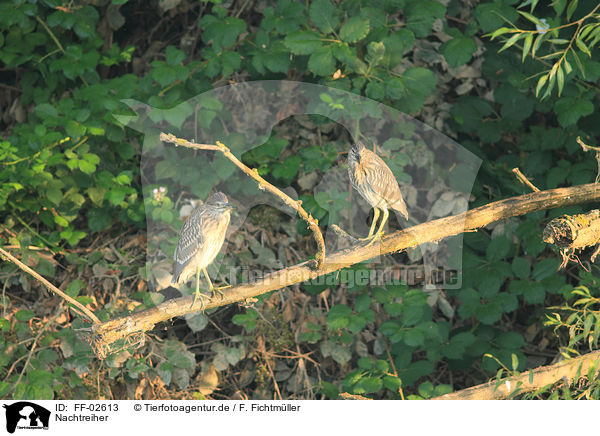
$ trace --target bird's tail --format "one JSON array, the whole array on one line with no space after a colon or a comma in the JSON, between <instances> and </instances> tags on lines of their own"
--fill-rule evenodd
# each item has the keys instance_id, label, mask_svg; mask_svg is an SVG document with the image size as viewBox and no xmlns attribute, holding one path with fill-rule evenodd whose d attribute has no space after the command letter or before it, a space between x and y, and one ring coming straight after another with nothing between
<instances>
[{"instance_id":1,"label":"bird's tail","mask_svg":"<svg viewBox=\"0 0 600 436\"><path fill-rule=\"evenodd\" d=\"M175 284L178 283L182 272L183 272L183 267L177 262L175 262L173 270L172 281L171 279L171 284Z\"/></svg>"},{"instance_id":2,"label":"bird's tail","mask_svg":"<svg viewBox=\"0 0 600 436\"><path fill-rule=\"evenodd\" d=\"M400 199L390 206L393 210L395 210L401 214L406 219L408 219L408 214L407 207L403 199L401 197Z\"/></svg>"}]
</instances>

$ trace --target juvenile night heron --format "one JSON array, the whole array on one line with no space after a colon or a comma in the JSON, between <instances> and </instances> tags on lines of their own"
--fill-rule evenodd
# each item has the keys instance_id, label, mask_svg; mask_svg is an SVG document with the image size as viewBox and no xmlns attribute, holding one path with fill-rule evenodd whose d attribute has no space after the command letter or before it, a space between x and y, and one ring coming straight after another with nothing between
<instances>
[{"instance_id":1,"label":"juvenile night heron","mask_svg":"<svg viewBox=\"0 0 600 436\"><path fill-rule=\"evenodd\" d=\"M398 183L392 172L386 164L378 155L366 148L364 144L360 141L352 146L348 155L348 172L352 184L359 193L374 209L374 215L368 237L363 239L372 241L383 234L383 228L389 216L388 209L396 210L408 220L407 208L402 196ZM380 214L383 210L383 216L377 232L373 233Z\"/></svg>"},{"instance_id":2,"label":"juvenile night heron","mask_svg":"<svg viewBox=\"0 0 600 436\"><path fill-rule=\"evenodd\" d=\"M209 284L209 289L214 297L215 290L219 292L221 288L214 287L207 272L206 268L215 258L223 245L230 218L232 206L224 193L218 192L208 198L204 204L196 208L182 226L177 246L174 253L174 262L172 283L186 282L196 273L196 292L192 306L201 295L199 290L200 270L202 270Z\"/></svg>"}]
</instances>

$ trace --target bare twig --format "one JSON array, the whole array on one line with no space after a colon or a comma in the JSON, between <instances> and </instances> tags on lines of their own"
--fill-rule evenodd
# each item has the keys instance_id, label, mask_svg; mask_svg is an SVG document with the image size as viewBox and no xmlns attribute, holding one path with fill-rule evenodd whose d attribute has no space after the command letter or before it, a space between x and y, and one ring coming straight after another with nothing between
<instances>
[{"instance_id":1,"label":"bare twig","mask_svg":"<svg viewBox=\"0 0 600 436\"><path fill-rule=\"evenodd\" d=\"M506 398L512 395L535 391L564 379L569 384L580 376L587 376L590 369L598 370L600 362L600 351L595 351L588 354L547 366L540 367L526 372L520 375L497 381L493 380L486 383L434 398L436 400L478 400L501 399Z\"/></svg>"},{"instance_id":2,"label":"bare twig","mask_svg":"<svg viewBox=\"0 0 600 436\"><path fill-rule=\"evenodd\" d=\"M217 141L216 145L210 144L199 144L178 138L171 134L161 133L160 140L166 142L175 144L177 146L182 146L195 149L220 151L239 168L250 177L257 181L261 190L266 190L278 197L288 206L297 211L301 218L305 220L308 224L318 245L318 252L315 257L317 264L317 270L322 267L326 255L324 239L318 225L318 221L303 209L301 205L302 201L298 200L294 200L276 187L261 177L256 169L250 169L232 154L229 149L222 142Z\"/></svg>"},{"instance_id":3,"label":"bare twig","mask_svg":"<svg viewBox=\"0 0 600 436\"><path fill-rule=\"evenodd\" d=\"M596 177L595 182L599 184L600 178L600 148L598 147L590 146L584 143L579 136L575 139L581 147L583 151L586 152L590 150L595 152L595 157L597 161L597 166L598 168Z\"/></svg>"},{"instance_id":4,"label":"bare twig","mask_svg":"<svg viewBox=\"0 0 600 436\"><path fill-rule=\"evenodd\" d=\"M588 145L583 142L579 136L576 139L577 143L581 146L583 151L585 152L589 150L600 152L600 147L596 147Z\"/></svg>"},{"instance_id":5,"label":"bare twig","mask_svg":"<svg viewBox=\"0 0 600 436\"><path fill-rule=\"evenodd\" d=\"M39 340L48 327L55 322L58 317L62 315L62 311L59 311L52 319L48 321L38 333L34 339L33 343L28 354L25 362L23 368L20 373L19 376L13 385L12 384L11 390L15 391L14 390L20 382L26 370L33 355L33 353L37 346Z\"/></svg>"},{"instance_id":6,"label":"bare twig","mask_svg":"<svg viewBox=\"0 0 600 436\"><path fill-rule=\"evenodd\" d=\"M22 263L22 262L0 247L0 253L5 257L17 265L21 269L31 275L43 284L51 291L55 293L65 300L67 301L80 310L95 324L101 324L100 320L88 309L80 303L59 289L28 266Z\"/></svg>"},{"instance_id":7,"label":"bare twig","mask_svg":"<svg viewBox=\"0 0 600 436\"><path fill-rule=\"evenodd\" d=\"M521 172L519 168L513 168L512 171L517 177L521 182L529 187L535 192L539 192L540 190L527 179L527 177Z\"/></svg>"},{"instance_id":8,"label":"bare twig","mask_svg":"<svg viewBox=\"0 0 600 436\"><path fill-rule=\"evenodd\" d=\"M310 267L309 262L305 262L268 274L255 282L236 285L224 291L222 298L216 297L204 304L204 310L244 301L274 290L280 289L327 274L380 255L395 252L427 242L437 241L447 237L477 229L495 221L535 211L600 200L600 184L588 184L567 188L562 188L532 193L495 202L454 216L446 217L414 226L406 230L398 231L384 237L381 242L368 246L362 243L328 255L322 269L317 271ZM91 343L98 356L103 357L109 350L112 343L127 336L152 329L156 323L197 311L201 309L200 301L192 306L194 295L166 301L152 308L111 320L101 325L92 327Z\"/></svg>"}]
</instances>

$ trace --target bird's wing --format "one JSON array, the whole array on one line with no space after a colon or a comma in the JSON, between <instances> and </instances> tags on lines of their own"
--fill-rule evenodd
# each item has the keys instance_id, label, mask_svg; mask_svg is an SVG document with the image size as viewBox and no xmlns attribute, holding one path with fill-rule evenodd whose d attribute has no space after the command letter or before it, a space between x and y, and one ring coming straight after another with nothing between
<instances>
[{"instance_id":1,"label":"bird's wing","mask_svg":"<svg viewBox=\"0 0 600 436\"><path fill-rule=\"evenodd\" d=\"M375 153L368 151L370 155L368 160L369 164L365 166L365 170L371 183L371 187L374 192L386 200L390 207L401 212L406 218L407 214L406 205L405 205L399 185L393 173L384 161Z\"/></svg>"},{"instance_id":2,"label":"bird's wing","mask_svg":"<svg viewBox=\"0 0 600 436\"><path fill-rule=\"evenodd\" d=\"M180 232L180 236L174 255L174 259L177 264L184 266L191 260L203 243L204 238L201 230L204 213L204 208L199 208L194 210L188 219L184 223Z\"/></svg>"},{"instance_id":3,"label":"bird's wing","mask_svg":"<svg viewBox=\"0 0 600 436\"><path fill-rule=\"evenodd\" d=\"M349 178L353 186L358 190L357 185L357 181L355 172L355 168L357 163L355 158L353 154L349 153L347 161Z\"/></svg>"}]
</instances>

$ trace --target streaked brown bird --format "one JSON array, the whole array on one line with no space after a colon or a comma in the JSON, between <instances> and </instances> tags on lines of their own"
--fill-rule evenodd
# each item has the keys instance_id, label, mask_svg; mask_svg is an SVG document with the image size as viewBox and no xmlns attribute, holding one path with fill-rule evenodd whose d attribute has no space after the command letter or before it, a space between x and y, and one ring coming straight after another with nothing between
<instances>
[{"instance_id":1,"label":"streaked brown bird","mask_svg":"<svg viewBox=\"0 0 600 436\"><path fill-rule=\"evenodd\" d=\"M389 217L388 209L396 210L408 220L407 208L402 196L398 183L392 172L383 160L374 152L366 148L364 144L360 141L353 145L348 154L348 173L352 184L359 193L374 209L374 215L368 237L363 239L372 241L383 234L383 228ZM374 233L376 223L380 215L380 211L383 211L383 216L377 232Z\"/></svg>"},{"instance_id":2,"label":"streaked brown bird","mask_svg":"<svg viewBox=\"0 0 600 436\"><path fill-rule=\"evenodd\" d=\"M215 288L206 270L207 266L212 263L222 247L230 220L231 211L233 207L228 201L226 195L221 192L217 192L208 198L204 204L197 207L183 225L180 232L179 240L174 253L174 262L172 283L185 283L196 273L196 291L192 307L201 295L199 290L200 276L200 270L202 270L209 284L209 289L214 297L215 290L219 292L225 287Z\"/></svg>"}]
</instances>

